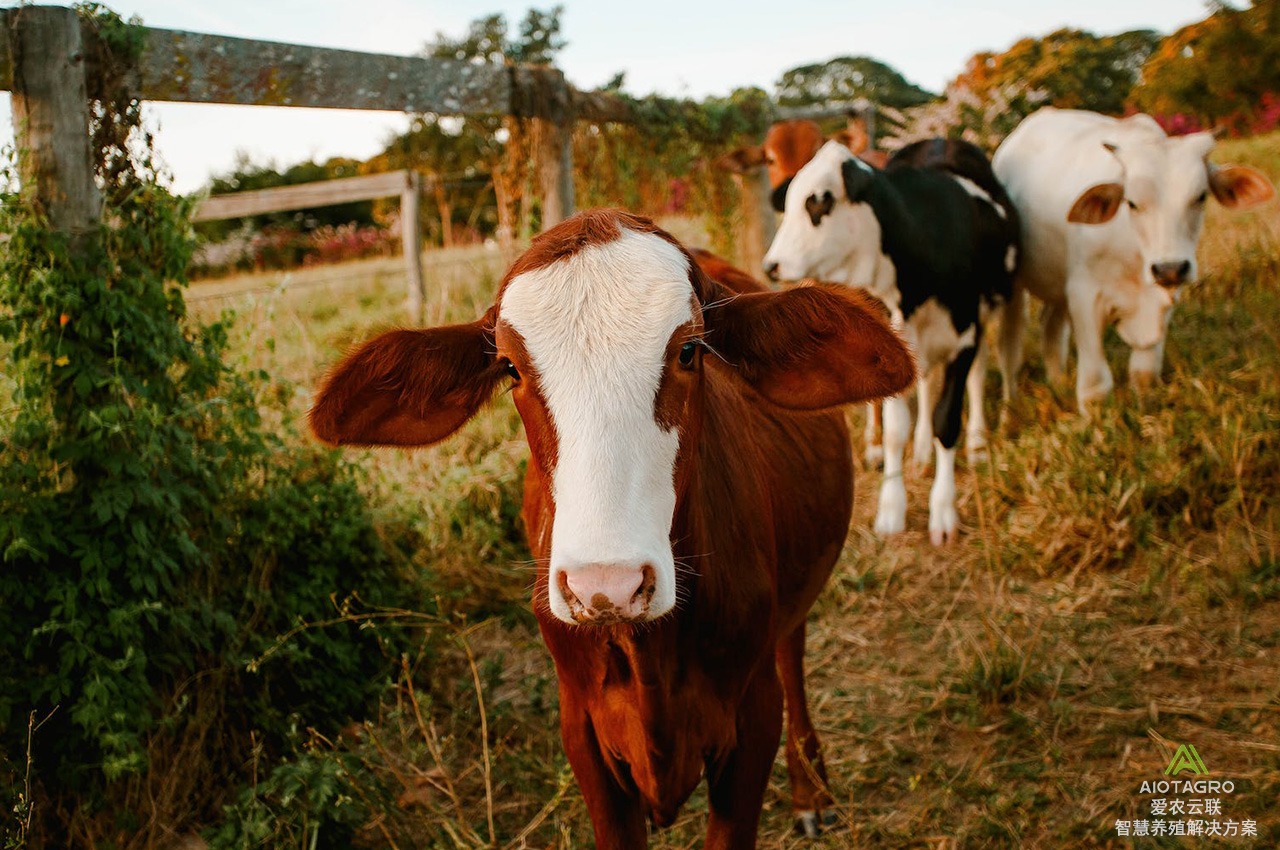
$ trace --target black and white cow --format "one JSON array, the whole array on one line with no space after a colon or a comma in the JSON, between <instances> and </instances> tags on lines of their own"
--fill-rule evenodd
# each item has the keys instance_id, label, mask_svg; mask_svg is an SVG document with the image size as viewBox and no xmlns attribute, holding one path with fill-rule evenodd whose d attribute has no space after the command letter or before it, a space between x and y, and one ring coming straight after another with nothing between
<instances>
[{"instance_id":1,"label":"black and white cow","mask_svg":"<svg viewBox=\"0 0 1280 850\"><path fill-rule=\"evenodd\" d=\"M865 288L888 305L892 320L915 350L920 379L935 366L946 367L942 390L930 417L926 380L917 380L920 406L915 446L915 461L924 462L936 435L936 471L930 499L930 539L936 546L953 540L957 530L954 466L966 388L971 396L968 438L971 449L985 443L982 390L985 367L983 325L1008 298L1019 255L1017 215L982 152L968 143L938 139L915 143L899 152L882 172L870 168L837 143L829 142L796 175L788 189L782 223L765 259L765 272L773 279L815 278ZM911 426L909 409L903 395L884 401L884 473L875 525L876 533L887 536L905 530L906 492L902 477L904 448ZM1005 374L1005 398L1012 393L1012 375Z\"/></svg>"}]
</instances>

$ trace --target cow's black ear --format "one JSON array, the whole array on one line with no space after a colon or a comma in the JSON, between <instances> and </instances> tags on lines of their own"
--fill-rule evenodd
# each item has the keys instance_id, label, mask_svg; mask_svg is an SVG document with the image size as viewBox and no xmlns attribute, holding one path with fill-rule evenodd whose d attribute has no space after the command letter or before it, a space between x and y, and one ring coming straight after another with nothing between
<instances>
[{"instance_id":1,"label":"cow's black ear","mask_svg":"<svg viewBox=\"0 0 1280 850\"><path fill-rule=\"evenodd\" d=\"M771 203L773 207L777 212L781 213L785 212L785 205L786 193L793 178L788 177L771 192Z\"/></svg>"},{"instance_id":2,"label":"cow's black ear","mask_svg":"<svg viewBox=\"0 0 1280 850\"><path fill-rule=\"evenodd\" d=\"M845 190L848 200L852 202L858 202L876 177L871 167L855 159L848 159L842 165L842 173Z\"/></svg>"}]
</instances>

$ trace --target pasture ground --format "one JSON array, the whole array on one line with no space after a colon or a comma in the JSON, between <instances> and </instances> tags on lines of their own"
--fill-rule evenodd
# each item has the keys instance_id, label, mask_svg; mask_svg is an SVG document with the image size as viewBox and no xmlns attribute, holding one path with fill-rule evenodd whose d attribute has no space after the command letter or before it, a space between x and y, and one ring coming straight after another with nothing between
<instances>
[{"instance_id":1,"label":"pasture ground","mask_svg":"<svg viewBox=\"0 0 1280 850\"><path fill-rule=\"evenodd\" d=\"M1091 421L1076 416L1071 388L1046 386L1034 338L1016 402L991 446L991 460L959 472L962 538L945 551L929 548L925 528L929 477L909 474L908 533L886 542L869 533L879 473L862 472L853 528L836 576L814 610L809 628L810 701L826 750L840 824L815 843L794 834L780 754L759 835L761 847L1000 848L1275 846L1280 843L1280 291L1280 215L1274 202L1258 212L1233 216L1212 210L1202 245L1203 281L1188 290L1173 322L1163 384L1139 396L1124 385L1124 353L1114 337L1110 354L1119 389ZM426 544L404 555L413 576L435 588L447 617L422 625L406 614L403 627L420 630L422 651L403 660L403 676L385 695L378 716L336 741L314 738L312 752L359 764L369 784L355 793L381 796L387 811L361 833L369 847L590 847L590 828L557 737L555 679L527 605L531 577L517 521L525 444L509 400L500 398L466 429L440 446L411 452L351 452L369 471L367 486L388 530L412 528ZM197 315L233 305L241 315L237 357L276 376L289 405L302 412L324 370L345 348L402 321L403 279L398 259L291 273L200 284L189 292ZM1141 782L1160 780L1176 747L1194 744L1215 779L1234 781L1236 791L1222 796L1222 819L1257 821L1258 839L1122 838L1115 820L1152 819ZM503 264L495 252L471 248L427 264L430 323L472 319L489 305ZM1216 160L1258 164L1280 183L1280 135L1222 145ZM706 797L699 791L672 828L653 836L655 848L700 846ZM994 410L999 380L991 380L987 404Z\"/></svg>"}]
</instances>

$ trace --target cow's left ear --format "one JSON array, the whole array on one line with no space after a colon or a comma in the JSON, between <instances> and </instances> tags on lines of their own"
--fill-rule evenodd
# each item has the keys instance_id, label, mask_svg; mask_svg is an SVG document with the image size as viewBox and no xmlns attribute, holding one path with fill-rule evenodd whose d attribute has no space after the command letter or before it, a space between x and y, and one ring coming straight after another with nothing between
<instances>
[{"instance_id":1,"label":"cow's left ear","mask_svg":"<svg viewBox=\"0 0 1280 850\"><path fill-rule=\"evenodd\" d=\"M752 146L739 148L720 157L716 161L717 166L726 171L740 174L764 164L766 159L764 150L762 146Z\"/></svg>"},{"instance_id":2,"label":"cow's left ear","mask_svg":"<svg viewBox=\"0 0 1280 850\"><path fill-rule=\"evenodd\" d=\"M1275 189L1266 176L1256 169L1246 166L1210 166L1209 179L1210 188L1214 196L1223 206L1234 209L1247 209L1272 199L1275 195Z\"/></svg>"},{"instance_id":3,"label":"cow's left ear","mask_svg":"<svg viewBox=\"0 0 1280 850\"><path fill-rule=\"evenodd\" d=\"M915 363L906 345L888 323L883 306L865 292L838 285L809 284L778 292L759 292L735 295L715 284L716 297L704 311L705 341L712 351L729 363L737 374L768 400L787 409L813 410L896 395L915 382Z\"/></svg>"},{"instance_id":4,"label":"cow's left ear","mask_svg":"<svg viewBox=\"0 0 1280 850\"><path fill-rule=\"evenodd\" d=\"M858 202L875 179L875 173L871 166L856 158L847 160L842 163L842 176L847 198L852 202Z\"/></svg>"},{"instance_id":5,"label":"cow's left ear","mask_svg":"<svg viewBox=\"0 0 1280 850\"><path fill-rule=\"evenodd\" d=\"M1110 221L1119 209L1124 196L1124 186L1119 183L1104 183L1090 187L1077 199L1068 213L1067 220L1072 223L1101 224Z\"/></svg>"}]
</instances>

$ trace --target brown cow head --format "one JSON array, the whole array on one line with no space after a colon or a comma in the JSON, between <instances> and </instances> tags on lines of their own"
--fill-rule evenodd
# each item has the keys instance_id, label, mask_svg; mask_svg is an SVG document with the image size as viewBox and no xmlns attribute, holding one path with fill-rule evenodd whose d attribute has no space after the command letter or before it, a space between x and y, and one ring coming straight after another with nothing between
<instances>
[{"instance_id":1,"label":"brown cow head","mask_svg":"<svg viewBox=\"0 0 1280 850\"><path fill-rule=\"evenodd\" d=\"M762 145L740 148L722 157L720 163L724 169L737 173L743 173L762 164L767 165L771 190L771 205L779 212L784 211L786 192L792 179L804 165L808 163L827 140L818 124L811 120L791 120L773 123L770 128ZM850 117L847 127L832 135L831 139L846 147L853 153L876 167L883 168L887 157L884 152L868 150L871 141L864 121L858 117Z\"/></svg>"},{"instance_id":2,"label":"brown cow head","mask_svg":"<svg viewBox=\"0 0 1280 850\"><path fill-rule=\"evenodd\" d=\"M734 293L710 280L676 241L649 221L613 209L579 214L538 237L506 275L495 303L482 318L468 324L386 333L352 352L329 376L309 417L316 436L331 444L418 446L443 440L470 419L495 389L510 386L551 516L548 591L551 615L566 622L601 624L654 620L676 604L676 574L670 537L675 509L693 472L699 435L706 373L714 370L717 380L744 381L771 404L808 411L887 395L901 390L914 374L909 353L866 297L844 287L808 286L781 292Z\"/></svg>"}]
</instances>

